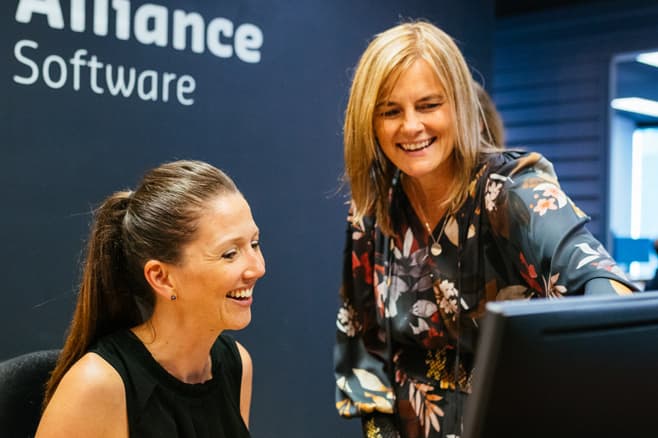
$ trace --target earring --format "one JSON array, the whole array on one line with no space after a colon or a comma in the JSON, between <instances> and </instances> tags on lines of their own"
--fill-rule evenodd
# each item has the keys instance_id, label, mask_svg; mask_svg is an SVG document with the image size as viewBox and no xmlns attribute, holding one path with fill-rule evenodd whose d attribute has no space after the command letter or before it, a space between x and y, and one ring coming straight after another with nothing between
<instances>
[{"instance_id":1,"label":"earring","mask_svg":"<svg viewBox=\"0 0 658 438\"><path fill-rule=\"evenodd\" d=\"M172 301L175 301L177 298L178 297L174 294L173 293L170 297L171 302Z\"/></svg>"}]
</instances>

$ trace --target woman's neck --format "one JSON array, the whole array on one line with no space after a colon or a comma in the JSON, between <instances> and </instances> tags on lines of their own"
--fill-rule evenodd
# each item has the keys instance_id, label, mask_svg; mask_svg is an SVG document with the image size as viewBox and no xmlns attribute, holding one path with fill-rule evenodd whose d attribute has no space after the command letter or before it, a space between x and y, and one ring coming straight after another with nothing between
<instances>
[{"instance_id":1,"label":"woman's neck","mask_svg":"<svg viewBox=\"0 0 658 438\"><path fill-rule=\"evenodd\" d=\"M421 178L415 178L405 174L402 179L402 185L407 196L418 217L429 225L433 230L439 221L447 212L450 192L454 181L452 172L438 173L424 176Z\"/></svg>"},{"instance_id":2,"label":"woman's neck","mask_svg":"<svg viewBox=\"0 0 658 438\"><path fill-rule=\"evenodd\" d=\"M202 383L212 378L212 369L210 355L210 350L219 333L213 334L209 332L204 336L192 333L188 330L183 330L158 323L157 318L152 317L144 323L133 328L132 332L137 336L158 363L170 374L185 383Z\"/></svg>"}]
</instances>

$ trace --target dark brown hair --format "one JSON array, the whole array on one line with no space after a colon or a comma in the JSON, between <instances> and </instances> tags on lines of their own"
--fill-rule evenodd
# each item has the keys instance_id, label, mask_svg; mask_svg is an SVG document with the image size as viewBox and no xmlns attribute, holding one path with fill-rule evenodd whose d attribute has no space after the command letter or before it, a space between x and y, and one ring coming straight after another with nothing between
<instances>
[{"instance_id":1,"label":"dark brown hair","mask_svg":"<svg viewBox=\"0 0 658 438\"><path fill-rule=\"evenodd\" d=\"M481 118L483 139L488 142L490 146L504 148L505 144L505 132L502 118L496 107L496 106L488 92L478 83L474 81L474 85L480 105L481 113Z\"/></svg>"},{"instance_id":2,"label":"dark brown hair","mask_svg":"<svg viewBox=\"0 0 658 438\"><path fill-rule=\"evenodd\" d=\"M95 212L87 248L75 311L62 352L47 384L43 407L47 405L63 376L74 363L83 356L91 345L99 338L120 329L136 326L151 316L155 298L143 274L143 267L148 260L155 259L171 264L180 261L182 247L193 239L197 228L198 220L207 201L222 193L240 193L232 180L219 169L201 161L176 161L164 164L146 173L136 190L116 192L107 198Z\"/></svg>"}]
</instances>

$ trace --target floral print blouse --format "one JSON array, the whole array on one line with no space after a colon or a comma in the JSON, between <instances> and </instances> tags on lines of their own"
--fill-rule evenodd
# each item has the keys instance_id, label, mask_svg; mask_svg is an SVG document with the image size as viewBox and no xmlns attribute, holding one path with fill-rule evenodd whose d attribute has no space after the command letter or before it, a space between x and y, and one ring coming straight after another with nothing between
<instances>
[{"instance_id":1,"label":"floral print blouse","mask_svg":"<svg viewBox=\"0 0 658 438\"><path fill-rule=\"evenodd\" d=\"M463 401L469 392L479 320L488 301L542 297L551 298L587 293L625 293L636 288L627 279L604 248L585 227L588 218L561 190L551 164L539 154L508 151L490 156L474 175L467 200L458 212L439 221L433 234L443 248L439 255L433 255L427 244L432 242L399 184L392 189L391 212L394 237L385 236L370 216L357 225L349 222L334 357L336 385L336 409L345 417L361 416L364 436L413 438L458 437L461 433Z\"/></svg>"}]
</instances>

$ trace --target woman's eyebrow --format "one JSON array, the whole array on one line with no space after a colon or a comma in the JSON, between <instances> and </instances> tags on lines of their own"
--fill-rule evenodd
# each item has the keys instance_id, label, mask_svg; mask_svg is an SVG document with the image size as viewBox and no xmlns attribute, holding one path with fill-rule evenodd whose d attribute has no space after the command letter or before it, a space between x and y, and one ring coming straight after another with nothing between
<instances>
[{"instance_id":1,"label":"woman's eyebrow","mask_svg":"<svg viewBox=\"0 0 658 438\"><path fill-rule=\"evenodd\" d=\"M376 103L375 108L378 108L384 106L394 106L398 104L392 101L383 101L381 102Z\"/></svg>"},{"instance_id":2,"label":"woman's eyebrow","mask_svg":"<svg viewBox=\"0 0 658 438\"><path fill-rule=\"evenodd\" d=\"M435 93L421 98L421 99L417 100L420 102L431 100L435 100L436 99L441 100L445 99L445 96L443 94L439 93Z\"/></svg>"},{"instance_id":3,"label":"woman's eyebrow","mask_svg":"<svg viewBox=\"0 0 658 438\"><path fill-rule=\"evenodd\" d=\"M425 96L417 100L417 102L423 102L431 100L445 100L445 96L441 93L436 93L426 96ZM384 106L393 106L397 105L397 102L388 100L376 103L375 107L378 108Z\"/></svg>"}]
</instances>

